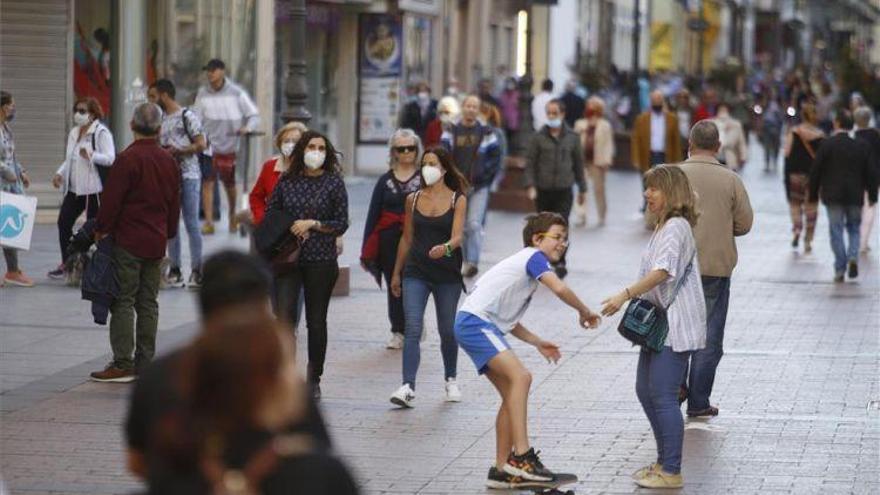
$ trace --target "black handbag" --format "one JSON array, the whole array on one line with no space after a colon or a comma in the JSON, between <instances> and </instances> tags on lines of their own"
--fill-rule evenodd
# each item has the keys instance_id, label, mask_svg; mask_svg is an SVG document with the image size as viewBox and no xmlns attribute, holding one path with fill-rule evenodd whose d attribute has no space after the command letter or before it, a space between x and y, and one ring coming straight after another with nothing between
<instances>
[{"instance_id":1,"label":"black handbag","mask_svg":"<svg viewBox=\"0 0 880 495\"><path fill-rule=\"evenodd\" d=\"M669 304L665 307L659 306L645 299L635 298L630 301L618 326L618 333L633 344L645 347L656 352L662 351L668 332L667 310L674 301L692 269L693 261L693 255L683 274L678 280Z\"/></svg>"},{"instance_id":2,"label":"black handbag","mask_svg":"<svg viewBox=\"0 0 880 495\"><path fill-rule=\"evenodd\" d=\"M298 238L289 231L297 217L283 210L273 209L267 210L263 220L253 233L255 250L270 263L274 273L280 275L288 272L297 267L301 244Z\"/></svg>"}]
</instances>

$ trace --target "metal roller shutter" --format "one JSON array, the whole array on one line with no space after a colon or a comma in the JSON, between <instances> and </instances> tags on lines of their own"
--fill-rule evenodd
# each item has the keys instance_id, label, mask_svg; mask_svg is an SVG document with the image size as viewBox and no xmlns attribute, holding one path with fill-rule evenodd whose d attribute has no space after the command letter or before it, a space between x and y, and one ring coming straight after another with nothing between
<instances>
[{"instance_id":1,"label":"metal roller shutter","mask_svg":"<svg viewBox=\"0 0 880 495\"><path fill-rule=\"evenodd\" d=\"M47 189L51 178L64 156L71 92L70 74L72 63L70 26L72 13L72 0L0 0L0 88L11 93L15 99L17 111L13 127L19 161L27 168L34 184L32 188L40 197L40 208L59 202L59 194L39 194Z\"/></svg>"}]
</instances>

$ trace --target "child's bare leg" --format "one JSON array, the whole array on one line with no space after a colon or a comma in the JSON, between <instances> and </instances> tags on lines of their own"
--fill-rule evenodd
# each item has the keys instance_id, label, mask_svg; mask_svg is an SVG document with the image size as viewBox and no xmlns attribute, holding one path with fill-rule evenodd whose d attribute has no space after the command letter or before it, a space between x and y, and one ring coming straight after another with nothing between
<instances>
[{"instance_id":1,"label":"child's bare leg","mask_svg":"<svg viewBox=\"0 0 880 495\"><path fill-rule=\"evenodd\" d=\"M512 431L507 407L503 399L498 411L495 424L496 434L496 468L501 469L506 463L509 455L513 447ZM504 394L500 391L509 389L509 384L504 376L496 374L489 370L486 375L498 391L503 398Z\"/></svg>"},{"instance_id":2,"label":"child's bare leg","mask_svg":"<svg viewBox=\"0 0 880 495\"><path fill-rule=\"evenodd\" d=\"M502 405L506 410L514 448L517 455L523 454L529 450L529 445L527 429L527 401L532 378L531 374L523 365L512 351L504 351L494 357L488 364L487 375L498 390L502 397Z\"/></svg>"}]
</instances>

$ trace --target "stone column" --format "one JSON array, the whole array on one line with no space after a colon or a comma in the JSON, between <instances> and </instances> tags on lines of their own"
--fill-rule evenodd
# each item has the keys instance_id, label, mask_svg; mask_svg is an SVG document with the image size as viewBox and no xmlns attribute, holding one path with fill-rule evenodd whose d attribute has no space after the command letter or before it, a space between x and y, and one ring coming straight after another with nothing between
<instances>
[{"instance_id":1,"label":"stone column","mask_svg":"<svg viewBox=\"0 0 880 495\"><path fill-rule=\"evenodd\" d=\"M111 90L112 94L111 127L114 136L116 149L121 151L134 140L129 125L135 105L146 101L145 70L145 53L147 49L146 36L146 0L127 0L123 2L111 2L111 34L112 38L111 53Z\"/></svg>"}]
</instances>

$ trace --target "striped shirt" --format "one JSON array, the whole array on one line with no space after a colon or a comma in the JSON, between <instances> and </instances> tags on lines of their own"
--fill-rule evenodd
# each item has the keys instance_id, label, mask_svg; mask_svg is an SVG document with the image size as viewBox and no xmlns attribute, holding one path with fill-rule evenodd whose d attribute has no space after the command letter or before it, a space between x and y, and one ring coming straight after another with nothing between
<instances>
[{"instance_id":1,"label":"striped shirt","mask_svg":"<svg viewBox=\"0 0 880 495\"><path fill-rule=\"evenodd\" d=\"M696 252L696 243L689 223L683 218L673 217L653 234L641 259L639 278L646 276L650 272L656 270L664 270L670 275L666 280L641 297L657 305L665 307L670 303L680 276L685 272L693 255L693 264L680 290L668 310L668 324L669 328L666 343L676 352L692 351L705 348L707 327L706 318L706 308Z\"/></svg>"},{"instance_id":2,"label":"striped shirt","mask_svg":"<svg viewBox=\"0 0 880 495\"><path fill-rule=\"evenodd\" d=\"M231 154L237 152L240 137L235 133L244 125L250 132L256 130L260 122L258 110L245 90L226 77L224 84L220 89L215 91L210 85L202 86L198 91L193 108L200 116L212 153Z\"/></svg>"}]
</instances>

